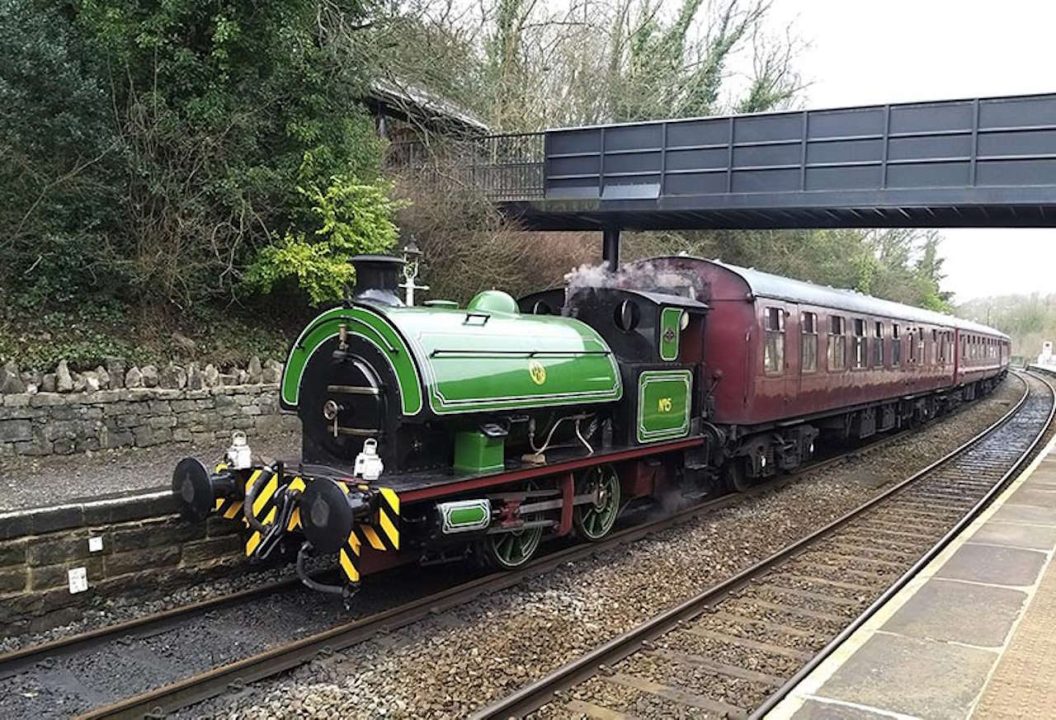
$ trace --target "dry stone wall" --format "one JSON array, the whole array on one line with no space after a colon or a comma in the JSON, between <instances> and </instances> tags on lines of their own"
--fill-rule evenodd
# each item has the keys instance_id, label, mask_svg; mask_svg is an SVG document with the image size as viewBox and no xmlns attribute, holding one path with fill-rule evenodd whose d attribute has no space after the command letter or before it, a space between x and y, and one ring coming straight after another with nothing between
<instances>
[{"instance_id":1,"label":"dry stone wall","mask_svg":"<svg viewBox=\"0 0 1056 720\"><path fill-rule=\"evenodd\" d=\"M0 395L0 457L17 455L41 456L126 447L147 447L168 443L208 443L229 441L233 429L258 434L297 428L296 416L279 413L278 384L224 386L198 389L127 388L68 394L44 392Z\"/></svg>"},{"instance_id":2,"label":"dry stone wall","mask_svg":"<svg viewBox=\"0 0 1056 720\"><path fill-rule=\"evenodd\" d=\"M198 364L128 367L122 358L109 358L105 365L92 370L72 371L64 360L51 372L21 371L13 361L0 367L0 456L42 456L127 447L148 447L168 443L210 444L227 440L234 429L260 434L298 427L295 418L279 414L278 389L282 364L253 357L245 368L231 367L223 371L208 363L203 369Z\"/></svg>"}]
</instances>

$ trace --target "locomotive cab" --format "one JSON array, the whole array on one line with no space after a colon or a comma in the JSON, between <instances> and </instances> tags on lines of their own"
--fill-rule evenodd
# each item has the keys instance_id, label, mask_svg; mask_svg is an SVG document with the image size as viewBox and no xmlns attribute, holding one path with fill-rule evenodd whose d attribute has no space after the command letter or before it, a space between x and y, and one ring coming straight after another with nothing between
<instances>
[{"instance_id":1,"label":"locomotive cab","mask_svg":"<svg viewBox=\"0 0 1056 720\"><path fill-rule=\"evenodd\" d=\"M567 301L565 311L599 330L619 359L624 386L628 389L613 422L613 439L618 444L632 446L682 438L699 432L702 410L705 406L697 392L702 386L699 371L703 348L703 328L708 308L704 303L678 295L622 288L579 288Z\"/></svg>"}]
</instances>

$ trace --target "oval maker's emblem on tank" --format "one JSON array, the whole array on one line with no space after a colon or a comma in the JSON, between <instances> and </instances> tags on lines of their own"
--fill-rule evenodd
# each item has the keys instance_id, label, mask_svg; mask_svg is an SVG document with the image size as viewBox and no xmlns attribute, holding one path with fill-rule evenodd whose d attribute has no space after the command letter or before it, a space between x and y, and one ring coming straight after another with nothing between
<instances>
[{"instance_id":1,"label":"oval maker's emblem on tank","mask_svg":"<svg viewBox=\"0 0 1056 720\"><path fill-rule=\"evenodd\" d=\"M537 360L530 360L528 366L529 373L533 382L538 385L543 385L546 381L546 368Z\"/></svg>"}]
</instances>

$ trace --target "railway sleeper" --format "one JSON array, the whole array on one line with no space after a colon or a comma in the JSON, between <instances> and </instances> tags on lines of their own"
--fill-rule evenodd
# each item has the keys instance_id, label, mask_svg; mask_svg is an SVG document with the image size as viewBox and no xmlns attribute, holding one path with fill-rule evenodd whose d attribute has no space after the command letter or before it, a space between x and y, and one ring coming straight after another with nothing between
<instances>
[{"instance_id":1,"label":"railway sleeper","mask_svg":"<svg viewBox=\"0 0 1056 720\"><path fill-rule=\"evenodd\" d=\"M603 677L604 681L619 685L662 698L684 706L693 707L715 713L733 720L747 718L748 710L723 702L714 700L694 693L684 688L673 687L635 676L620 673Z\"/></svg>"},{"instance_id":2,"label":"railway sleeper","mask_svg":"<svg viewBox=\"0 0 1056 720\"><path fill-rule=\"evenodd\" d=\"M676 663L700 667L717 674L761 684L770 688L778 688L785 680L775 675L718 662L705 656L681 652L665 648L658 648L645 651L647 655L655 656Z\"/></svg>"},{"instance_id":3,"label":"railway sleeper","mask_svg":"<svg viewBox=\"0 0 1056 720\"><path fill-rule=\"evenodd\" d=\"M708 618L725 621L729 623L754 625L762 627L771 631L809 639L815 638L815 633L811 631L763 618L747 616L737 613L733 607L729 609L714 609L706 614Z\"/></svg>"}]
</instances>

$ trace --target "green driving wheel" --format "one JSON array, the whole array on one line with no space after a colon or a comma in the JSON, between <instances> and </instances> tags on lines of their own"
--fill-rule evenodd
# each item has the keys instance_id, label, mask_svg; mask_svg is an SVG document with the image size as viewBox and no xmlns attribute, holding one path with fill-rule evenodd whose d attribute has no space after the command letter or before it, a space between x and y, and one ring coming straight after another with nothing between
<instances>
[{"instance_id":1,"label":"green driving wheel","mask_svg":"<svg viewBox=\"0 0 1056 720\"><path fill-rule=\"evenodd\" d=\"M619 511L621 496L619 477L611 465L603 465L590 468L576 480L576 495L593 495L593 502L575 506L573 517L574 525L579 535L590 541L597 541L609 533L614 525Z\"/></svg>"},{"instance_id":2,"label":"green driving wheel","mask_svg":"<svg viewBox=\"0 0 1056 720\"><path fill-rule=\"evenodd\" d=\"M527 563L534 555L540 544L543 533L543 527L530 527L513 531L490 534L486 536L482 543L483 554L487 564L495 568L503 570L515 569ZM541 519L541 515L536 514L524 518L525 522ZM525 489L530 491L537 488L534 484L529 484Z\"/></svg>"},{"instance_id":3,"label":"green driving wheel","mask_svg":"<svg viewBox=\"0 0 1056 720\"><path fill-rule=\"evenodd\" d=\"M485 548L488 559L492 565L500 569L512 569L522 566L530 560L540 544L543 528L537 527L510 532L499 533L488 537L485 541Z\"/></svg>"}]
</instances>

